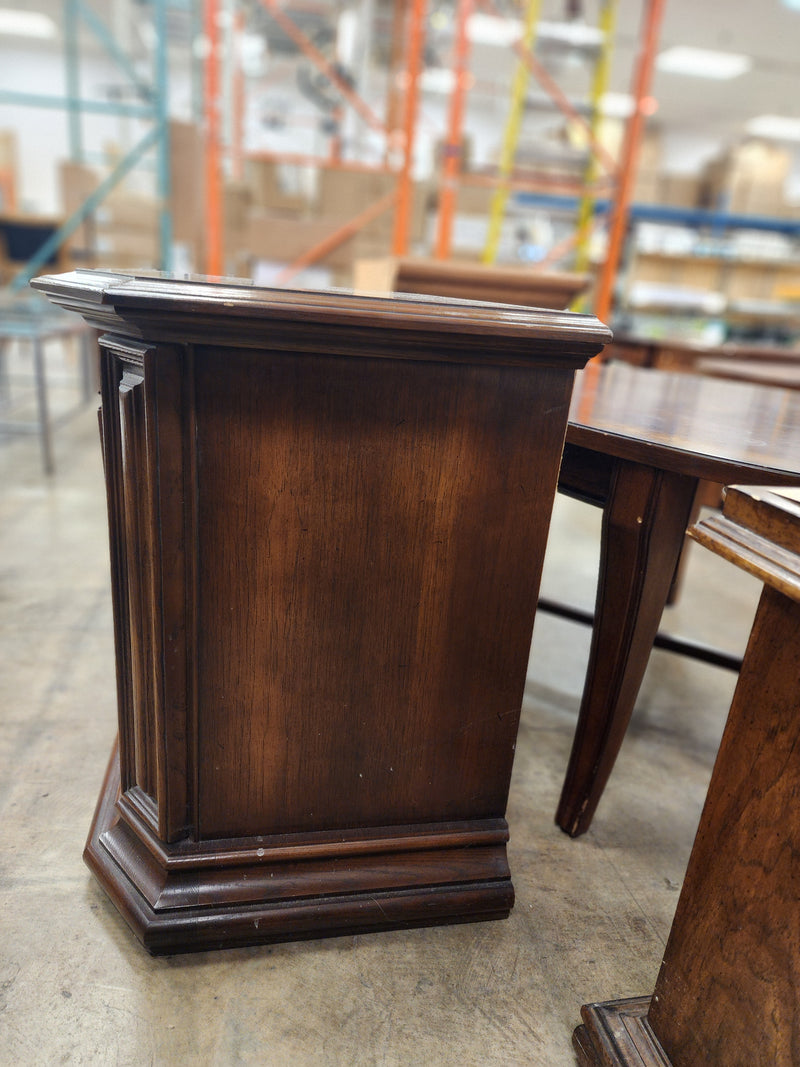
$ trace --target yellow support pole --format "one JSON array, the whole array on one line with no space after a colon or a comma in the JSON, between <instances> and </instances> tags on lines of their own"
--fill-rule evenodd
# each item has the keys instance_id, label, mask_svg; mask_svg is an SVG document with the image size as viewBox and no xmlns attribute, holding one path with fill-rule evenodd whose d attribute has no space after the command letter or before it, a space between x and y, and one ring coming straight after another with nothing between
<instances>
[{"instance_id":1,"label":"yellow support pole","mask_svg":"<svg viewBox=\"0 0 800 1067\"><path fill-rule=\"evenodd\" d=\"M590 124L593 138L596 140L601 118L600 101L607 89L609 81L613 38L617 14L618 0L604 0L600 11L599 28L603 35L603 41L594 72L590 96L591 110ZM599 169L597 155L592 151L585 174L585 190L581 198L578 214L575 265L575 270L580 273L587 271L590 264L590 242L595 200L593 187L598 177Z\"/></svg>"},{"instance_id":2,"label":"yellow support pole","mask_svg":"<svg viewBox=\"0 0 800 1067\"><path fill-rule=\"evenodd\" d=\"M507 203L510 192L509 179L512 173L523 116L525 97L530 76L529 67L519 60L512 85L510 107L504 135L499 171L501 180L494 193L490 207L488 235L482 257L484 263L491 264L495 262ZM525 49L532 50L535 43L536 31L542 0L529 0L524 25L522 41Z\"/></svg>"}]
</instances>

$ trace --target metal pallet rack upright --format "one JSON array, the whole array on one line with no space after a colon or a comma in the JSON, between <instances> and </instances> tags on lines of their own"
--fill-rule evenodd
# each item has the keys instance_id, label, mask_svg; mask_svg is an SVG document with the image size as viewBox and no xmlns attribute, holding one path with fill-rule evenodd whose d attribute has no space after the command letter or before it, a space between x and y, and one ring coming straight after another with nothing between
<instances>
[{"instance_id":1,"label":"metal pallet rack upright","mask_svg":"<svg viewBox=\"0 0 800 1067\"><path fill-rule=\"evenodd\" d=\"M84 0L64 0L64 51L67 91L66 96L0 90L0 103L66 111L69 125L70 153L73 162L84 162L84 148L82 120L87 113L132 118L149 122L149 128L131 149L123 155L91 194L43 243L9 283L10 292L19 292L51 257L97 209L108 195L140 162L152 150L156 151L157 190L160 207L160 268L168 270L171 264L172 230L170 208L170 164L168 110L167 16L169 7L181 0L148 0L153 14L154 41L152 81L144 81L103 20ZM81 26L87 29L141 98L137 103L88 99L80 97L80 57L79 34Z\"/></svg>"},{"instance_id":2,"label":"metal pallet rack upright","mask_svg":"<svg viewBox=\"0 0 800 1067\"><path fill-rule=\"evenodd\" d=\"M594 215L610 214L608 250L598 278L593 310L602 320L609 316L614 284L631 209L631 198L646 115L646 99L649 93L658 38L665 0L648 0L644 6L639 51L632 79L633 113L627 127L619 162L615 164L597 138L600 99L606 87L616 12L616 0L603 0L598 18L602 42L592 81L590 115L588 122L570 102L533 53L541 0L528 0L522 37L512 45L518 60L511 91L510 103L497 178L488 180L495 188L490 211L487 241L482 259L493 264L497 255L500 232L509 196L514 192L523 197L532 195L524 182L514 179L514 164L529 76L533 75L558 108L571 121L582 128L591 153L578 199L532 193L539 205L577 210L577 229L565 245L556 246L544 263L576 247L576 267L583 270L588 264L588 240ZM467 79L464 75L466 50L464 26L471 12L471 0L459 0L457 62L440 208L439 235L436 251L438 259L450 254L450 236L457 183L470 181L467 175L459 175L458 163ZM479 0L480 6L493 15L498 13L491 0ZM607 198L609 180L613 189L612 200ZM606 173L605 179L598 173L602 168ZM598 201L601 191L607 195Z\"/></svg>"},{"instance_id":3,"label":"metal pallet rack upright","mask_svg":"<svg viewBox=\"0 0 800 1067\"><path fill-rule=\"evenodd\" d=\"M395 0L396 27L404 26L405 41L404 108L400 109L392 99L387 107L387 122L381 118L290 16L278 0L258 0L264 8L304 56L340 95L343 105L352 109L365 124L385 137L385 164L376 166L342 158L340 144L327 158L276 153L246 153L247 157L267 161L323 165L336 169L394 175L397 179L395 188L362 210L289 264L276 280L276 284L286 284L302 270L323 258L384 212L395 208L392 244L395 254L403 254L408 247L412 185L412 172L419 74L421 70L426 0L415 0L407 5L404 0ZM212 274L221 274L223 265L222 152L220 129L221 91L219 33L220 0L204 0L204 33L207 41L204 84L204 115L206 154L205 173L207 253L206 270ZM401 146L399 166L393 157L397 145Z\"/></svg>"}]
</instances>

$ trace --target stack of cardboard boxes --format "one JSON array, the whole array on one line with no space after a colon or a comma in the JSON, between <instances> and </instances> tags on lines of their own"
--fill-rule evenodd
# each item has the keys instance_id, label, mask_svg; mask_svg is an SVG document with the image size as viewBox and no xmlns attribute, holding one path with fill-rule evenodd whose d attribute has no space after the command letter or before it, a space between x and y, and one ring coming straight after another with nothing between
<instances>
[{"instance_id":1,"label":"stack of cardboard boxes","mask_svg":"<svg viewBox=\"0 0 800 1067\"><path fill-rule=\"evenodd\" d=\"M319 165L313 182L286 186L293 169L268 159L247 159L243 181L224 181L223 208L225 271L233 275L254 276L260 265L271 264L278 268L292 263L311 248L332 236L346 223L396 188L396 176L364 169L342 169ZM69 250L75 263L102 265L111 268L151 268L158 265L159 233L157 201L121 190L114 191L72 237ZM180 260L196 270L205 268L205 213L203 140L196 126L186 123L172 122L170 132L171 174L171 202L173 238L183 251ZM340 242L319 263L329 271L333 282L349 282L354 259L391 253L394 212L390 207L352 236ZM70 163L61 165L62 198L65 213L71 214L99 184L100 176L89 168ZM428 195L428 188L419 184L414 191L411 227L411 243L423 237Z\"/></svg>"},{"instance_id":2,"label":"stack of cardboard boxes","mask_svg":"<svg viewBox=\"0 0 800 1067\"><path fill-rule=\"evenodd\" d=\"M798 209L789 203L785 192L792 162L790 154L783 148L771 142L752 140L735 147L708 166L703 176L702 201L703 206L736 214L785 217Z\"/></svg>"},{"instance_id":3,"label":"stack of cardboard boxes","mask_svg":"<svg viewBox=\"0 0 800 1067\"><path fill-rule=\"evenodd\" d=\"M13 130L0 130L0 213L5 214L14 212L17 207L17 139Z\"/></svg>"}]
</instances>

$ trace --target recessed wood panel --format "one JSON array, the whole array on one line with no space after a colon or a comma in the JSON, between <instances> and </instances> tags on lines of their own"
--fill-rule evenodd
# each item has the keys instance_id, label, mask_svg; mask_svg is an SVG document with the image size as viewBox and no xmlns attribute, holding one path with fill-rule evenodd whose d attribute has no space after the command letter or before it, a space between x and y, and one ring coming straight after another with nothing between
<instances>
[{"instance_id":1,"label":"recessed wood panel","mask_svg":"<svg viewBox=\"0 0 800 1067\"><path fill-rule=\"evenodd\" d=\"M542 554L571 382L562 372L467 366L200 349L196 353L198 484L198 580L201 630L198 636L199 826L202 837L246 835L268 827L274 832L503 816L536 602L539 568L520 569L518 560Z\"/></svg>"}]
</instances>

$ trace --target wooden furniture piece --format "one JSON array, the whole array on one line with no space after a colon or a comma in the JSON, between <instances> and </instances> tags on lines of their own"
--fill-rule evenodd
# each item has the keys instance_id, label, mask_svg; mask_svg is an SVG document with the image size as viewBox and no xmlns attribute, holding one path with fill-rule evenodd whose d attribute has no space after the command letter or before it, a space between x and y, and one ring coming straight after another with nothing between
<instances>
[{"instance_id":1,"label":"wooden furniture piece","mask_svg":"<svg viewBox=\"0 0 800 1067\"><path fill-rule=\"evenodd\" d=\"M18 214L1 214L0 219L0 285L7 285L42 246L61 226L63 219L54 217ZM66 269L66 253L63 245L55 249L42 269Z\"/></svg>"},{"instance_id":2,"label":"wooden furniture piece","mask_svg":"<svg viewBox=\"0 0 800 1067\"><path fill-rule=\"evenodd\" d=\"M717 345L704 344L675 337L641 337L617 333L602 355L604 360L620 360L639 366L691 373L700 373L786 388L797 388L800 381L800 348L770 344L747 344L739 342L727 342ZM693 517L697 517L702 506L720 507L723 485L703 480L698 489ZM670 604L676 602L689 547L688 541L684 549L668 600Z\"/></svg>"},{"instance_id":3,"label":"wooden furniture piece","mask_svg":"<svg viewBox=\"0 0 800 1067\"><path fill-rule=\"evenodd\" d=\"M800 361L771 361L765 360L749 361L727 358L711 357L697 361L697 369L699 373L712 377L742 381L793 389L800 389Z\"/></svg>"},{"instance_id":4,"label":"wooden furniture piece","mask_svg":"<svg viewBox=\"0 0 800 1067\"><path fill-rule=\"evenodd\" d=\"M763 363L776 363L800 366L800 348L774 345L759 345L727 342L720 345L710 345L668 337L648 338L615 334L613 341L604 352L604 359L617 359L634 365L674 371L689 372L697 371L700 363L711 358L723 358L740 364L757 366Z\"/></svg>"},{"instance_id":5,"label":"wooden furniture piece","mask_svg":"<svg viewBox=\"0 0 800 1067\"><path fill-rule=\"evenodd\" d=\"M556 817L559 826L574 837L587 831L626 732L679 558L699 480L723 483L800 485L800 392L611 364L587 367L575 387L559 484L560 490L603 509L602 545L590 658L576 733Z\"/></svg>"},{"instance_id":6,"label":"wooden furniture piece","mask_svg":"<svg viewBox=\"0 0 800 1067\"><path fill-rule=\"evenodd\" d=\"M723 514L703 521L691 531L697 540L761 580L764 588L712 777L653 998L583 1006L584 1026L576 1031L575 1044L582 1066L693 1067L700 1063L724 1067L752 1067L757 1064L793 1064L800 1061L800 1017L796 1008L800 991L800 914L797 798L800 787L800 495L734 488L727 492Z\"/></svg>"},{"instance_id":7,"label":"wooden furniture piece","mask_svg":"<svg viewBox=\"0 0 800 1067\"><path fill-rule=\"evenodd\" d=\"M86 853L88 862L147 948L161 952L506 916L513 903L504 816L544 550L576 367L598 352L610 333L592 317L408 297L374 298L80 271L38 280L35 286L106 333L101 339L103 441L108 494L119 702L119 758L113 757Z\"/></svg>"},{"instance_id":8,"label":"wooden furniture piece","mask_svg":"<svg viewBox=\"0 0 800 1067\"><path fill-rule=\"evenodd\" d=\"M520 267L501 267L463 261L386 257L358 260L354 263L354 288L368 292L401 292L505 303L558 310L568 307L577 296L587 289L590 280L588 275Z\"/></svg>"}]
</instances>

